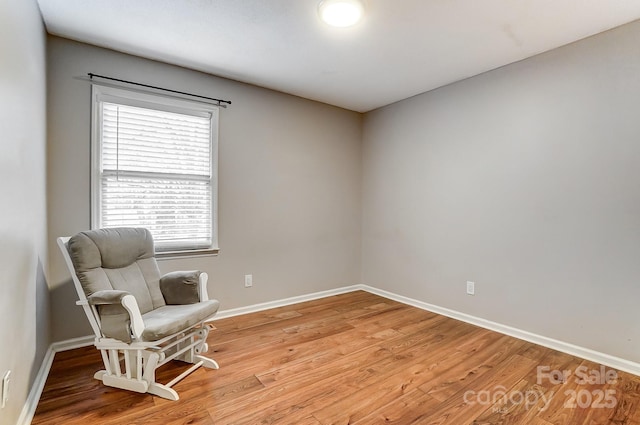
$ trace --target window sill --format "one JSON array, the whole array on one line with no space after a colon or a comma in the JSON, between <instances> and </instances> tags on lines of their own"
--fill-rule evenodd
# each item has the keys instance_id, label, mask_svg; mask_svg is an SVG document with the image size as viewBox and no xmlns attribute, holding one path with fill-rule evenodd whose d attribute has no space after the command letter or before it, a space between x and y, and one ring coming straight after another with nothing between
<instances>
[{"instance_id":1,"label":"window sill","mask_svg":"<svg viewBox=\"0 0 640 425\"><path fill-rule=\"evenodd\" d=\"M194 258L210 256L216 256L220 253L218 248L213 249L190 250L186 251L172 251L156 252L155 255L156 259L160 261L163 260L180 259L185 258Z\"/></svg>"}]
</instances>

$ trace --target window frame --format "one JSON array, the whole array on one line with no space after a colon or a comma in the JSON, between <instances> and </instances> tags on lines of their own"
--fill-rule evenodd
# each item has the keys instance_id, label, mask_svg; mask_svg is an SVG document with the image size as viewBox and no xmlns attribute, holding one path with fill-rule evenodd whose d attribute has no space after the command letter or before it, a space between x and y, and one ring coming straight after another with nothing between
<instances>
[{"instance_id":1,"label":"window frame","mask_svg":"<svg viewBox=\"0 0 640 425\"><path fill-rule=\"evenodd\" d=\"M201 116L206 115L210 117L211 126L210 135L210 161L211 215L211 245L205 248L197 247L156 251L156 257L184 257L206 255L215 255L219 252L218 237L218 144L219 122L219 106L191 100L175 96L164 95L115 86L92 83L91 88L91 127L90 200L90 224L92 230L101 227L102 188L102 110L101 103L105 102L190 115Z\"/></svg>"}]
</instances>

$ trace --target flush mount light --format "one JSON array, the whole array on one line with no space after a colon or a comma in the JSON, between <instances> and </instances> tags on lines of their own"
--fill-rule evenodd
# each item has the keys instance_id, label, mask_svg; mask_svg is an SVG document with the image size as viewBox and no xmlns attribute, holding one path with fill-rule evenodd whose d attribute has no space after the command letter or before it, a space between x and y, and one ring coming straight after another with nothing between
<instances>
[{"instance_id":1,"label":"flush mount light","mask_svg":"<svg viewBox=\"0 0 640 425\"><path fill-rule=\"evenodd\" d=\"M359 22L364 13L364 8L362 2L358 0L321 0L318 6L318 14L323 21L329 25L336 27L347 27L352 26Z\"/></svg>"}]
</instances>

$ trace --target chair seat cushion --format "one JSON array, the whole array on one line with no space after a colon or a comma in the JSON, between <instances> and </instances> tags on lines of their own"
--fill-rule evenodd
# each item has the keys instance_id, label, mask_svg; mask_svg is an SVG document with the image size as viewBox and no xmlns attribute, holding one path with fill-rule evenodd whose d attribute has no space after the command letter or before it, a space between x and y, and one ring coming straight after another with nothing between
<instances>
[{"instance_id":1,"label":"chair seat cushion","mask_svg":"<svg viewBox=\"0 0 640 425\"><path fill-rule=\"evenodd\" d=\"M156 341L181 331L185 330L214 315L217 311L220 303L216 300L210 300L194 304L180 305L169 305L158 308L142 315L145 327L141 337L143 341Z\"/></svg>"}]
</instances>

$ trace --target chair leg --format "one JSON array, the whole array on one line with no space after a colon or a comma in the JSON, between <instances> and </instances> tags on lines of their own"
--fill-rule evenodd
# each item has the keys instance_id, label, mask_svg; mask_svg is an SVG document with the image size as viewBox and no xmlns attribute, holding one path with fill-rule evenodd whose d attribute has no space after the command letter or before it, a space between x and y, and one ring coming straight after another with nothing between
<instances>
[{"instance_id":1,"label":"chair leg","mask_svg":"<svg viewBox=\"0 0 640 425\"><path fill-rule=\"evenodd\" d=\"M168 386L155 382L155 372L160 360L160 355L157 353L152 353L144 360L144 368L143 379L148 385L146 392L173 401L180 400L177 392Z\"/></svg>"},{"instance_id":2,"label":"chair leg","mask_svg":"<svg viewBox=\"0 0 640 425\"><path fill-rule=\"evenodd\" d=\"M210 329L209 325L203 325L201 329L198 333L201 339L201 344L195 347L194 362L201 361L203 366L210 369L219 369L219 366L216 361L200 354L208 352L208 346L207 342L208 334Z\"/></svg>"},{"instance_id":3,"label":"chair leg","mask_svg":"<svg viewBox=\"0 0 640 425\"><path fill-rule=\"evenodd\" d=\"M208 352L207 338L210 329L206 324L188 334L178 335L178 340L166 349L158 348L154 351L145 349L110 348L101 350L105 369L95 373L94 378L102 381L104 385L142 393L147 393L171 400L179 400L179 396L172 386L193 372L201 366L211 369L219 369L219 363L201 354ZM157 383L155 373L157 368L171 360L172 358L193 364L190 368L166 384ZM122 352L124 361L124 374L121 366L120 352Z\"/></svg>"},{"instance_id":4,"label":"chair leg","mask_svg":"<svg viewBox=\"0 0 640 425\"><path fill-rule=\"evenodd\" d=\"M152 383L149 387L146 392L169 400L176 401L180 399L176 391L169 387L165 385L157 383Z\"/></svg>"},{"instance_id":5,"label":"chair leg","mask_svg":"<svg viewBox=\"0 0 640 425\"><path fill-rule=\"evenodd\" d=\"M106 374L102 376L102 381L104 385L113 387L132 391L140 393L144 393L149 392L150 385L145 381L139 381L122 376L106 375Z\"/></svg>"},{"instance_id":6,"label":"chair leg","mask_svg":"<svg viewBox=\"0 0 640 425\"><path fill-rule=\"evenodd\" d=\"M218 363L214 360L207 357L205 357L201 355L195 355L196 361L202 362L202 366L206 368L213 369L219 369L219 367Z\"/></svg>"},{"instance_id":7,"label":"chair leg","mask_svg":"<svg viewBox=\"0 0 640 425\"><path fill-rule=\"evenodd\" d=\"M155 382L155 371L158 366L160 359L160 355L154 352L149 354L144 360L143 371L144 369L143 376L143 380L147 382L152 386Z\"/></svg>"},{"instance_id":8,"label":"chair leg","mask_svg":"<svg viewBox=\"0 0 640 425\"><path fill-rule=\"evenodd\" d=\"M196 338L199 340L199 344L197 344L178 358L178 359L187 363L196 364L201 361L203 367L211 369L219 369L219 366L216 361L202 355L208 351L208 344L206 343L209 331L209 325L203 325L196 333L191 336L189 344L192 344L197 341Z\"/></svg>"},{"instance_id":9,"label":"chair leg","mask_svg":"<svg viewBox=\"0 0 640 425\"><path fill-rule=\"evenodd\" d=\"M147 381L138 376L138 372L139 368L132 370L138 363L133 355L134 353L128 350L124 350L125 365L126 369L124 375L121 370L119 356L120 350L116 349L111 349L107 350L102 350L106 370L99 371L94 374L94 378L103 382L104 385L117 388L142 393L148 392L149 384L154 381ZM153 380L155 370L151 370L150 376ZM159 355L155 354L156 358Z\"/></svg>"}]
</instances>

